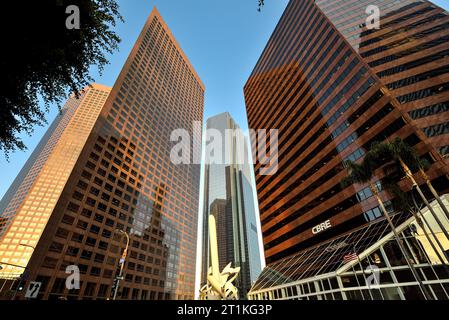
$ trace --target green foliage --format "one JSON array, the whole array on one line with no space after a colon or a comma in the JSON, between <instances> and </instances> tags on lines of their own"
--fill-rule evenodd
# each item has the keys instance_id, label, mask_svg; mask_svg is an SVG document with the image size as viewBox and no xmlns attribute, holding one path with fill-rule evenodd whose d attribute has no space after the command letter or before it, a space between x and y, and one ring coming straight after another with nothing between
<instances>
[{"instance_id":1,"label":"green foliage","mask_svg":"<svg viewBox=\"0 0 449 320\"><path fill-rule=\"evenodd\" d=\"M392 141L378 142L373 144L361 162L357 163L350 161L345 162L345 165L348 170L348 176L341 180L341 185L344 187L354 184L361 184L369 182L372 178L376 170L383 168L385 176L382 180L382 187L386 190L393 196L393 206L399 210L410 210L412 202L409 195L403 192L399 187L397 183L405 174L400 163L400 159L414 172L420 168L427 169L428 163L422 160L414 149L411 147L400 138L396 138Z\"/></svg>"},{"instance_id":2,"label":"green foliage","mask_svg":"<svg viewBox=\"0 0 449 320\"><path fill-rule=\"evenodd\" d=\"M346 187L352 184L358 184L365 183L370 181L372 176L372 172L371 168L367 166L368 164L369 163L363 162L359 164L351 161L346 161L345 165L348 171L349 175L342 180L342 187Z\"/></svg>"},{"instance_id":3,"label":"green foliage","mask_svg":"<svg viewBox=\"0 0 449 320\"><path fill-rule=\"evenodd\" d=\"M365 183L370 180L376 170L388 164L389 164L395 167L397 171L403 173L399 160L402 159L406 165L410 167L413 172L421 168L425 168L429 165L425 161L421 160L419 156L414 149L407 144L401 139L397 137L393 141L381 142L377 142L372 145L370 150L366 154L362 162L359 164L349 161L344 164L348 168L349 176L344 179L342 184L346 185L350 182L355 183Z\"/></svg>"},{"instance_id":4,"label":"green foliage","mask_svg":"<svg viewBox=\"0 0 449 320\"><path fill-rule=\"evenodd\" d=\"M382 184L383 188L389 192L392 197L392 204L393 208L397 211L402 211L404 212L412 210L412 200L409 194L402 191L398 185L397 180L387 174L382 180Z\"/></svg>"},{"instance_id":5,"label":"green foliage","mask_svg":"<svg viewBox=\"0 0 449 320\"><path fill-rule=\"evenodd\" d=\"M52 1L31 1L26 3L15 1L8 5L9 12L4 12L4 16L9 16L10 20L5 18L0 23L1 30L13 30L4 34L2 58L0 62L5 83L0 87L0 103L2 110L0 121L0 149L6 154L17 149L24 150L25 146L19 135L23 133L32 134L34 126L45 124L45 115L51 103L61 106L69 92L77 92L94 81L89 75L89 68L94 65L99 68L100 74L107 62L106 55L116 50L121 39L112 31L118 20L122 20L115 0L56 0ZM80 10L80 29L66 29L66 19L70 16L65 12L68 5L77 5ZM44 108L39 107L39 98L43 101Z\"/></svg>"}]
</instances>

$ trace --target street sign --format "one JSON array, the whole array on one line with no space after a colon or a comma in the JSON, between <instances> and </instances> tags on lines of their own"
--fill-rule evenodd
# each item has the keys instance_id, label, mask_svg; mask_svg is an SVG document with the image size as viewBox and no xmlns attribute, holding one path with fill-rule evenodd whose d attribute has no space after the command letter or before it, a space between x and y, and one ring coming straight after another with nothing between
<instances>
[{"instance_id":1,"label":"street sign","mask_svg":"<svg viewBox=\"0 0 449 320\"><path fill-rule=\"evenodd\" d=\"M37 296L41 287L42 283L40 282L30 282L29 286L25 295L25 299L26 298L34 299L38 297Z\"/></svg>"}]
</instances>

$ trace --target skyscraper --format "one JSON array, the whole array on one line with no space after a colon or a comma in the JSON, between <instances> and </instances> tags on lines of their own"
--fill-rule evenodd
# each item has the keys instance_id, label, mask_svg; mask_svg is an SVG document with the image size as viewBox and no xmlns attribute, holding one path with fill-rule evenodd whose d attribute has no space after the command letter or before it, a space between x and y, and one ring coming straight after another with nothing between
<instances>
[{"instance_id":1,"label":"skyscraper","mask_svg":"<svg viewBox=\"0 0 449 320\"><path fill-rule=\"evenodd\" d=\"M46 213L43 217L42 223L51 214L50 210L43 210L49 203L51 195L57 195L61 192L63 185L55 180L59 178L64 182L67 178L74 165L73 161L78 157L91 131L110 92L111 88L97 84L91 86L84 89L78 99L73 94L68 100L28 160L0 203L0 212L4 222L0 227L0 237L2 238L20 210L27 198L38 200L31 192L39 190L38 179L43 183L48 183L52 182L46 192L47 198L44 203L32 201L34 206L42 208L41 211ZM64 154L74 155L67 161L60 161ZM21 263L26 261L16 258L9 262ZM50 173L55 171L60 173L57 177ZM9 234L10 239L16 238L16 234ZM41 221L35 219L30 219L36 223ZM29 211L25 210L23 214L28 215ZM27 244L25 239L23 244ZM29 256L29 253L24 255Z\"/></svg>"},{"instance_id":2,"label":"skyscraper","mask_svg":"<svg viewBox=\"0 0 449 320\"><path fill-rule=\"evenodd\" d=\"M374 142L400 137L413 147L432 164L428 174L440 193L447 192L449 187L447 162L443 158L449 139L447 134L448 98L446 65L447 61L445 37L449 34L447 13L426 1L310 1L291 0L244 88L249 124L251 129L279 129L279 167L276 175L266 176L257 174L260 163L255 166L263 236L267 263L274 263L301 251L350 231L380 217L380 210L368 186L342 188L340 181L347 174L343 164L345 160L358 161ZM368 15L365 11L368 5L378 5L381 13L381 30L367 30L365 23ZM387 193L382 192L388 209L392 210Z\"/></svg>"},{"instance_id":3,"label":"skyscraper","mask_svg":"<svg viewBox=\"0 0 449 320\"><path fill-rule=\"evenodd\" d=\"M194 294L197 219L200 171L199 165L174 165L170 159L170 150L174 143L170 141L171 131L182 128L194 136L194 121L202 122L204 103L204 86L157 10L153 9L112 89L97 85L87 88L79 99L71 97L2 201L1 205L3 218L0 242L0 263L3 268L0 272L2 278L15 278L18 274L27 273L26 280L42 282L39 297L44 299L65 296L69 298L100 299L109 298L120 257L125 247L125 240L117 230L125 231L131 238L124 268L124 279L120 282L118 299L192 299ZM79 290L66 288L66 268L69 264L77 266L81 273L81 286Z\"/></svg>"},{"instance_id":4,"label":"skyscraper","mask_svg":"<svg viewBox=\"0 0 449 320\"><path fill-rule=\"evenodd\" d=\"M205 284L210 263L208 214L214 215L217 223L217 236L220 271L229 263L234 267L241 267L240 272L235 284L239 291L239 298L246 298L246 294L261 271L262 263L259 242L258 226L254 201L254 186L251 179L251 158L249 157L247 141L239 127L228 113L223 113L207 119L206 144L206 153L204 199L203 232L202 245L201 286ZM209 148L208 143L215 143L214 148Z\"/></svg>"}]
</instances>

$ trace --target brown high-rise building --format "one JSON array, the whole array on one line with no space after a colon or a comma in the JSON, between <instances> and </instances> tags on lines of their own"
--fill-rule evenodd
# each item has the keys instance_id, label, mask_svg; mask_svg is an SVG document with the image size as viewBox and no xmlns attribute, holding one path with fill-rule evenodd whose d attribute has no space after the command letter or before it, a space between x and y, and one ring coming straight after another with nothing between
<instances>
[{"instance_id":1,"label":"brown high-rise building","mask_svg":"<svg viewBox=\"0 0 449 320\"><path fill-rule=\"evenodd\" d=\"M360 160L374 142L399 137L412 146L432 164L428 172L436 189L443 193L449 189L447 154L449 143L449 79L448 60L449 18L446 12L426 1L413 1L291 0L244 88L249 124L251 129L279 129L279 166L276 174L269 176L259 175L260 163L255 166L263 236L267 263L274 263L301 251L350 231L380 217L378 205L368 186L342 188L340 182L347 174L343 164L345 160ZM381 13L381 29L369 30L365 24L368 15L365 11L368 5L378 5ZM381 195L390 210L390 195L383 191Z\"/></svg>"},{"instance_id":2,"label":"brown high-rise building","mask_svg":"<svg viewBox=\"0 0 449 320\"><path fill-rule=\"evenodd\" d=\"M48 299L64 296L70 299L105 299L110 297L120 258L126 243L122 230L130 236L129 247L118 292L118 299L190 299L194 297L196 241L200 170L199 165L174 165L170 159L170 151L175 142L170 141L171 131L182 128L194 136L194 121L202 123L204 103L204 86L157 10L154 8L112 89L96 84L86 88L79 98L71 97L3 199L1 205L0 253L1 279L14 279L25 273L24 281L36 281L42 284L37 298ZM81 286L79 290L66 288L66 268L75 264L81 272Z\"/></svg>"}]
</instances>

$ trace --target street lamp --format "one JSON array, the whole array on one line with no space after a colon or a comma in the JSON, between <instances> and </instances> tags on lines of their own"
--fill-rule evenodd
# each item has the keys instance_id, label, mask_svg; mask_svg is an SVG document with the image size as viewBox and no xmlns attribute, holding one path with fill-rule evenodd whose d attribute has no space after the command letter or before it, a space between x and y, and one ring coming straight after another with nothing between
<instances>
[{"instance_id":1,"label":"street lamp","mask_svg":"<svg viewBox=\"0 0 449 320\"><path fill-rule=\"evenodd\" d=\"M121 257L119 261L120 267L119 273L117 277L115 279L115 286L114 291L113 300L116 300L116 298L118 291L120 280L122 280L123 276L123 269L126 259L129 243L129 237L128 233L122 230L116 228L115 232L119 233L126 236L126 245Z\"/></svg>"},{"instance_id":2,"label":"street lamp","mask_svg":"<svg viewBox=\"0 0 449 320\"><path fill-rule=\"evenodd\" d=\"M23 279L23 273L20 277L19 283L16 289L12 298L12 300L15 300L15 298L18 292L22 285ZM35 247L27 244L20 243L19 246L28 247L26 248L31 248L33 251L34 253ZM25 272L29 272L29 271L28 267L23 268L25 269L24 273L25 275Z\"/></svg>"}]
</instances>

